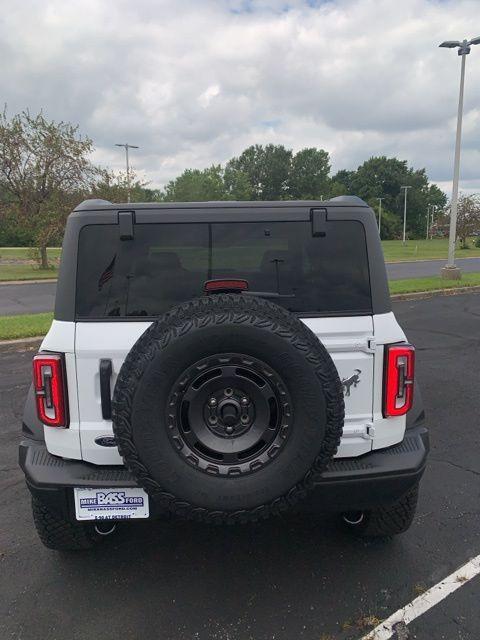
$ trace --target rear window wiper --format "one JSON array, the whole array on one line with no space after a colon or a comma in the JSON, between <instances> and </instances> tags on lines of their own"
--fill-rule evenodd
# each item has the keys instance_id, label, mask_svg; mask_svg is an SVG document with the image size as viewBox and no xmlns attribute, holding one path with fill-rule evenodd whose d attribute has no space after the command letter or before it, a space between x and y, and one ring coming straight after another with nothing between
<instances>
[{"instance_id":1,"label":"rear window wiper","mask_svg":"<svg viewBox=\"0 0 480 640\"><path fill-rule=\"evenodd\" d=\"M272 292L252 291L248 290L242 292L242 295L251 295L259 297L268 298L296 298L296 294L284 294L276 292Z\"/></svg>"}]
</instances>

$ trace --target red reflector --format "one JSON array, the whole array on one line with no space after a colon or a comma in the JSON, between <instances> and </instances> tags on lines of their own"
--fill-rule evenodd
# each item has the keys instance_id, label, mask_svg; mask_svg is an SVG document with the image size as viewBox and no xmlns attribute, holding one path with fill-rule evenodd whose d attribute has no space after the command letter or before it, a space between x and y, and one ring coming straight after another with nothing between
<instances>
[{"instance_id":1,"label":"red reflector","mask_svg":"<svg viewBox=\"0 0 480 640\"><path fill-rule=\"evenodd\" d=\"M385 347L384 393L383 404L383 413L385 417L394 416L400 416L405 414L411 409L413 401L414 379L415 349L411 344L400 344L398 345L390 345Z\"/></svg>"},{"instance_id":2,"label":"red reflector","mask_svg":"<svg viewBox=\"0 0 480 640\"><path fill-rule=\"evenodd\" d=\"M204 288L205 292L220 292L243 291L248 290L249 286L247 280L241 279L219 279L217 280L210 280L205 283Z\"/></svg>"},{"instance_id":3,"label":"red reflector","mask_svg":"<svg viewBox=\"0 0 480 640\"><path fill-rule=\"evenodd\" d=\"M63 356L59 354L37 354L33 360L33 378L38 418L44 424L48 426L59 427L68 427L66 380Z\"/></svg>"}]
</instances>

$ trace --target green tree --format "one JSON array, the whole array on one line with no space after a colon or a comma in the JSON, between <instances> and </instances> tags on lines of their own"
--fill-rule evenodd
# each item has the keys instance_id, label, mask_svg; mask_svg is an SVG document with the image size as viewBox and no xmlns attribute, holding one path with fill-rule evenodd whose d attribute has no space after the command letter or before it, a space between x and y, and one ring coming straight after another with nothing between
<instances>
[{"instance_id":1,"label":"green tree","mask_svg":"<svg viewBox=\"0 0 480 640\"><path fill-rule=\"evenodd\" d=\"M358 167L357 171L340 171L334 176L334 180L345 184L348 193L357 195L375 207L379 197L383 198L382 208L396 217L399 224L403 226L404 191L400 188L405 185L411 186L407 196L407 232L410 237L424 237L426 229L426 217L429 203L442 207L446 204L446 195L435 185L430 184L425 169L416 170L408 166L406 161L381 156L371 158ZM387 225L381 237L390 237ZM391 224L391 233L399 226Z\"/></svg>"},{"instance_id":2,"label":"green tree","mask_svg":"<svg viewBox=\"0 0 480 640\"><path fill-rule=\"evenodd\" d=\"M472 195L460 194L458 199L457 220L457 236L460 242L461 247L465 249L468 248L467 239L475 234L480 232L480 196L477 194ZM450 212L448 208L448 216Z\"/></svg>"},{"instance_id":3,"label":"green tree","mask_svg":"<svg viewBox=\"0 0 480 640\"><path fill-rule=\"evenodd\" d=\"M165 188L161 196L162 200L172 202L194 202L222 200L226 199L226 194L223 177L223 171L221 165L213 165L205 170L191 169L187 169L178 177L168 183Z\"/></svg>"},{"instance_id":4,"label":"green tree","mask_svg":"<svg viewBox=\"0 0 480 640\"><path fill-rule=\"evenodd\" d=\"M241 170L234 169L227 164L224 174L224 182L226 197L227 199L239 201L246 201L253 200L253 190L248 175Z\"/></svg>"},{"instance_id":5,"label":"green tree","mask_svg":"<svg viewBox=\"0 0 480 640\"><path fill-rule=\"evenodd\" d=\"M233 158L227 163L225 171L225 180L227 185L237 185L241 183L245 192L253 200L278 200L288 197L288 183L292 158L292 151L287 149L282 145L276 145L270 144L265 146L256 144L251 146L244 150L240 156ZM233 196L234 192L230 191L229 196Z\"/></svg>"},{"instance_id":6,"label":"green tree","mask_svg":"<svg viewBox=\"0 0 480 640\"><path fill-rule=\"evenodd\" d=\"M11 199L9 206L10 213L16 216L17 224L22 228L29 228L40 252L42 268L48 268L47 247L63 230L66 217L71 209L71 201L67 194L76 194L89 186L99 172L92 164L89 157L93 149L92 141L88 138L79 136L78 128L70 123L49 121L41 113L33 116L27 110L8 119L6 108L0 116L0 179L7 189Z\"/></svg>"},{"instance_id":7,"label":"green tree","mask_svg":"<svg viewBox=\"0 0 480 640\"><path fill-rule=\"evenodd\" d=\"M326 196L329 189L329 176L330 168L329 153L322 149L310 148L304 148L295 154L292 159L288 180L288 193L294 199L300 199L304 200L315 199L319 199Z\"/></svg>"},{"instance_id":8,"label":"green tree","mask_svg":"<svg viewBox=\"0 0 480 640\"><path fill-rule=\"evenodd\" d=\"M109 201L118 203L127 202L129 189L126 173L122 172L116 173L105 170L101 172L98 180L93 184L89 192L85 197L101 198ZM160 201L161 197L160 190L148 189L148 183L137 178L136 174L130 170L130 200L133 202L151 202Z\"/></svg>"}]
</instances>

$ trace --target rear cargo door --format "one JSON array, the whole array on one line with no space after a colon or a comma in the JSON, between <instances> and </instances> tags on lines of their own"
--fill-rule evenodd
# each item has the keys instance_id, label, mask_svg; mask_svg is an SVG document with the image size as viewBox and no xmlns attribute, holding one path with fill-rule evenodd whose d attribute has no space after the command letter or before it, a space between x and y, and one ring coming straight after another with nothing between
<instances>
[{"instance_id":1,"label":"rear cargo door","mask_svg":"<svg viewBox=\"0 0 480 640\"><path fill-rule=\"evenodd\" d=\"M98 323L78 322L76 326L75 351L78 386L78 395L80 422L80 436L83 459L96 464L117 464L122 461L111 438L113 434L111 419L102 417L101 364L104 360L111 363L111 374L107 377L111 394L123 361L135 342L149 326L150 322L104 322ZM373 426L374 350L372 316L362 317L310 318L302 320L320 339L331 355L343 384L346 414L343 435L337 457L357 456L372 450Z\"/></svg>"},{"instance_id":2,"label":"rear cargo door","mask_svg":"<svg viewBox=\"0 0 480 640\"><path fill-rule=\"evenodd\" d=\"M336 457L358 456L371 450L374 432L373 425L374 360L375 347L373 335L373 320L371 316L360 316L358 317L348 317L303 319L304 323L313 331L328 350L336 366L343 385L345 404L345 421L342 440Z\"/></svg>"},{"instance_id":3,"label":"rear cargo door","mask_svg":"<svg viewBox=\"0 0 480 640\"><path fill-rule=\"evenodd\" d=\"M111 398L118 374L125 358L135 342L150 325L150 322L77 322L75 336L75 350L80 426L80 439L83 460L97 464L118 464L122 462L115 444L112 438L113 434L111 418L104 415L107 402L102 403L102 391L101 378L106 376L104 383L108 383L108 393ZM102 371L102 361L110 363L111 371L106 370Z\"/></svg>"}]
</instances>

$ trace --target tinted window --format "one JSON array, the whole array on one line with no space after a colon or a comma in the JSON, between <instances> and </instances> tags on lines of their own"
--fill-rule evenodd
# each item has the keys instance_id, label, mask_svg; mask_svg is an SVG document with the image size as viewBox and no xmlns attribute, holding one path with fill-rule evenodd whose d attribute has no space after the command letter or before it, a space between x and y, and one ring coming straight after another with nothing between
<instances>
[{"instance_id":1,"label":"tinted window","mask_svg":"<svg viewBox=\"0 0 480 640\"><path fill-rule=\"evenodd\" d=\"M224 278L245 278L249 283L249 291L263 294L293 312L326 314L371 313L371 301L366 244L362 225L357 221L328 222L326 237L312 237L310 222L162 224L140 224L135 226L135 240L119 241L118 225L97 225L84 227L80 235L76 306L77 316L87 318L156 316L169 310L172 306L202 294L205 280Z\"/></svg>"}]
</instances>

